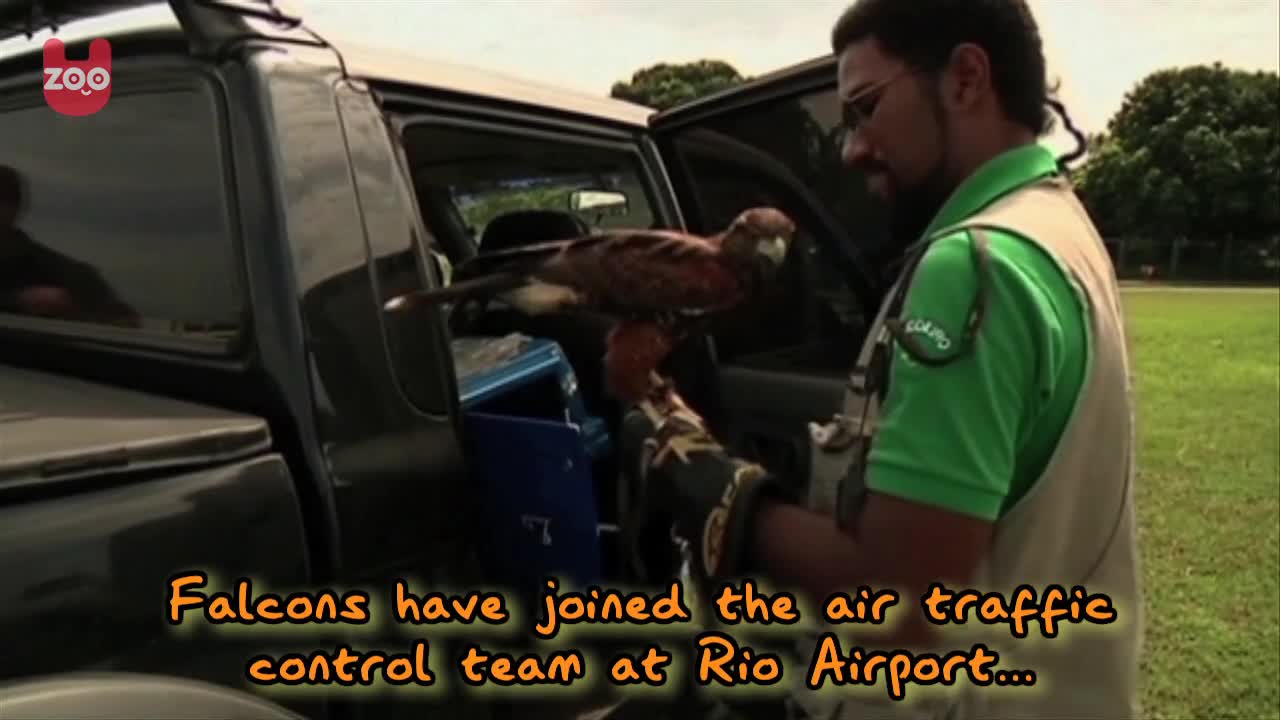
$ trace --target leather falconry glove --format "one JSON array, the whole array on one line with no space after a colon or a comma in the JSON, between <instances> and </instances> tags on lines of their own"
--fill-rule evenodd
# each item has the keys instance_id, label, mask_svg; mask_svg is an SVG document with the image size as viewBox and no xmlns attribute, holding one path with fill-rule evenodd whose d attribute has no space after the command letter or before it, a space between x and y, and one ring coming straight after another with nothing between
<instances>
[{"instance_id":1,"label":"leather falconry glove","mask_svg":"<svg viewBox=\"0 0 1280 720\"><path fill-rule=\"evenodd\" d=\"M649 515L663 513L672 517L674 534L689 544L693 574L700 582L732 577L747 570L753 533L754 517L758 502L766 496L785 498L784 490L762 466L729 455L723 446L710 434L703 419L669 386L663 386L628 412L623 421L621 445L625 467L642 487Z\"/></svg>"}]
</instances>

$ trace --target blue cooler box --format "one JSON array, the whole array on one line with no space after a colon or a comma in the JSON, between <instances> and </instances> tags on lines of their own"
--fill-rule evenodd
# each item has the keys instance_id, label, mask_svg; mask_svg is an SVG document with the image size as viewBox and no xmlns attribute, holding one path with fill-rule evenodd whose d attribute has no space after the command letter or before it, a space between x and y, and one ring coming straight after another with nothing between
<instances>
[{"instance_id":1,"label":"blue cooler box","mask_svg":"<svg viewBox=\"0 0 1280 720\"><path fill-rule=\"evenodd\" d=\"M514 589L537 589L547 575L578 585L601 581L601 554L593 462L610 450L610 438L602 420L587 415L574 373L557 342L518 335L456 338L453 343L470 464L481 487L477 488L489 525L488 564L501 575L493 580Z\"/></svg>"}]
</instances>

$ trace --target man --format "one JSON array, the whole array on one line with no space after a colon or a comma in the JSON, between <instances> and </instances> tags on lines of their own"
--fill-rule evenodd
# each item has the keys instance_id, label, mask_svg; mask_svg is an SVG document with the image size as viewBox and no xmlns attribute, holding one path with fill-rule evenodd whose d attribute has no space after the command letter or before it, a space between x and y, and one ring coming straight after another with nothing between
<instances>
[{"instance_id":1,"label":"man","mask_svg":"<svg viewBox=\"0 0 1280 720\"><path fill-rule=\"evenodd\" d=\"M141 322L137 313L120 299L95 268L33 241L17 224L27 202L24 178L15 168L0 164L0 312L68 320L138 327Z\"/></svg>"},{"instance_id":2,"label":"man","mask_svg":"<svg viewBox=\"0 0 1280 720\"><path fill-rule=\"evenodd\" d=\"M1125 335L1113 268L1097 233L1049 153L1035 142L1052 125L1039 31L1024 0L859 0L837 21L832 38L847 128L842 159L865 174L870 191L890 206L905 262L853 370L844 413L813 429L813 471L806 498L791 497L785 482L723 450L676 394L628 413L623 444L652 497L661 499L690 548L693 575L711 583L743 576L764 576L773 587L805 593L817 609L830 594L866 586L900 591L887 633L867 637L862 625L835 625L844 647L968 650L978 641L1000 656L995 669L1034 671L1033 688L979 688L962 675L948 693L913 685L904 704L874 700L874 694L798 693L797 702L818 717L1136 718L1142 599L1133 517L1132 417ZM925 619L921 599L936 581L953 590L972 588L1004 592L1028 583L1040 597L1049 585L1109 594L1118 617L1108 626L1061 624L1054 639L1043 639L1033 621L1028 639L1014 640L1007 625L987 626L972 617L964 627L943 630ZM929 702L910 703L913 690Z\"/></svg>"}]
</instances>

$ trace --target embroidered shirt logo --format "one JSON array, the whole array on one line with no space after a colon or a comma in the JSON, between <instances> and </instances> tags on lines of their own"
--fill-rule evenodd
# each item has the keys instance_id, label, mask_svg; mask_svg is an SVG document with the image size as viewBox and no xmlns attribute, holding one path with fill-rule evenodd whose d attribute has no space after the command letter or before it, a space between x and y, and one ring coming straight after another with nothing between
<instances>
[{"instance_id":1,"label":"embroidered shirt logo","mask_svg":"<svg viewBox=\"0 0 1280 720\"><path fill-rule=\"evenodd\" d=\"M945 328L931 320L914 318L907 321L904 326L905 334L924 341L927 348L941 352L945 352L952 348L954 343Z\"/></svg>"}]
</instances>

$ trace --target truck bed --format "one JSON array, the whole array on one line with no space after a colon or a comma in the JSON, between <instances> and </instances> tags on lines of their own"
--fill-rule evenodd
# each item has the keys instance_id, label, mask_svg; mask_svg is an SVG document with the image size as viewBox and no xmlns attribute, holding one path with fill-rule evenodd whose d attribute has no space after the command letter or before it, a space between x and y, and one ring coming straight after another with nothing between
<instances>
[{"instance_id":1,"label":"truck bed","mask_svg":"<svg viewBox=\"0 0 1280 720\"><path fill-rule=\"evenodd\" d=\"M0 364L0 499L10 492L89 476L150 471L174 467L222 463L261 453L272 445L270 433L265 420L171 399Z\"/></svg>"},{"instance_id":2,"label":"truck bed","mask_svg":"<svg viewBox=\"0 0 1280 720\"><path fill-rule=\"evenodd\" d=\"M0 578L0 633L8 650L0 653L0 680L71 671L126 671L182 676L243 687L243 661L272 641L255 636L238 639L169 626L165 620L166 579L181 571L207 571L211 590L227 589L235 577L250 577L257 587L296 589L310 581L307 549L296 488L286 462L272 447L267 423L262 419L55 375L0 365Z\"/></svg>"}]
</instances>

